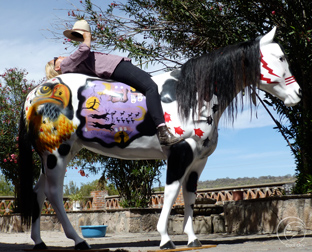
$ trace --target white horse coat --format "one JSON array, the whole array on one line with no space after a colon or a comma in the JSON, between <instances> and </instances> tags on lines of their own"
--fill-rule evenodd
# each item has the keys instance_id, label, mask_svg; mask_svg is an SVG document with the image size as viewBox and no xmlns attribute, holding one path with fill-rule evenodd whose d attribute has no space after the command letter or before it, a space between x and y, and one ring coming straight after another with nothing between
<instances>
[{"instance_id":1,"label":"white horse coat","mask_svg":"<svg viewBox=\"0 0 312 252\"><path fill-rule=\"evenodd\" d=\"M218 86L213 93L206 95L199 106L187 105L186 99L184 105L189 106L189 116L184 117L179 106L183 103L181 97L190 95L179 84L179 78L183 78L183 71L178 70L153 77L158 86L161 97L165 120L173 134L184 137L184 141L170 147L161 147L156 136L155 127L146 108L145 97L127 85L109 80L104 80L79 74L63 74L40 85L30 92L24 105L21 118L19 142L20 146L21 176L22 197L29 197L34 196L35 202L33 207L29 208L26 204L22 205L22 214L26 219L32 216L32 231L31 236L35 243L35 248L42 248L46 247L40 236L40 214L43 202L48 197L62 225L67 237L74 240L76 249L86 249L90 246L77 234L68 220L63 204L63 187L66 165L81 148L86 148L98 153L108 156L125 159L166 159L168 165L163 207L157 228L161 236L160 247L166 249L175 247L170 238L167 231L168 218L173 204L182 185L185 205L184 231L188 236L188 246L201 246L194 232L192 222L193 210L197 182L209 156L213 153L217 145L218 135L218 122L226 106L241 91L241 87L234 87L229 101L223 102L221 94L222 86ZM298 84L290 73L287 62L279 45L273 42L275 28L261 39L257 45L260 49L259 56L259 78L258 83L254 83L258 88L270 93L281 99L288 106L293 106L300 101L300 88ZM32 145L42 158L43 172L32 193L31 168L30 158ZM245 87L252 83L244 83ZM187 83L191 86L196 83Z\"/></svg>"}]
</instances>

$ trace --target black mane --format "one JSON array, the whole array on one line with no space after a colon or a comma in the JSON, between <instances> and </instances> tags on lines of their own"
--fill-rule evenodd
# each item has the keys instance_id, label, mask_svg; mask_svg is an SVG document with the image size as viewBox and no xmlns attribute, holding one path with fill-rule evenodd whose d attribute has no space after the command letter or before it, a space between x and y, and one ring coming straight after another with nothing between
<instances>
[{"instance_id":1,"label":"black mane","mask_svg":"<svg viewBox=\"0 0 312 252\"><path fill-rule=\"evenodd\" d=\"M250 40L252 41L243 42L235 45L231 45L193 59L188 60L181 68L181 74L177 86L177 99L179 112L182 118L189 118L190 114L190 109L194 109L192 115L194 119L196 109L200 109L203 105L205 101L210 101L214 93L218 98L219 110L224 111L228 106L227 118L233 121L237 113L237 96L235 96L238 90L243 90L248 86L246 91L250 94L254 91L259 82L260 76L260 49L258 40ZM243 106L243 95L241 95L241 103ZM251 94L250 96L250 104L251 102Z\"/></svg>"}]
</instances>

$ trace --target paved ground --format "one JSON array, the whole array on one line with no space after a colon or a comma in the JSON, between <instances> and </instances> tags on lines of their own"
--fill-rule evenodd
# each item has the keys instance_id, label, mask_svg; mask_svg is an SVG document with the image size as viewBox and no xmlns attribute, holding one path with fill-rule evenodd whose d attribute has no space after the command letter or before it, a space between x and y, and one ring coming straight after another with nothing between
<instances>
[{"instance_id":1,"label":"paved ground","mask_svg":"<svg viewBox=\"0 0 312 252\"><path fill-rule=\"evenodd\" d=\"M284 240L280 241L276 235L261 235L239 236L231 236L224 234L219 235L197 235L203 245L213 244L218 246L214 248L209 248L193 251L204 252L229 252L233 251L242 252L248 251L252 252L261 251L312 251L312 235L307 235L304 237L295 236L294 238L288 237L288 240ZM131 252L141 252L154 251L159 249L159 235L156 231L149 233L114 234L107 234L106 237L100 238L85 239L94 248L108 248L112 251L117 251L120 249ZM28 232L24 233L0 233L0 251L14 252L19 251L24 251L24 249L30 249L33 247L33 243ZM73 242L65 237L64 233L60 232L53 232L43 231L42 234L43 239L50 248L60 248L63 252L67 248L73 248ZM186 242L186 235L173 235L172 238L178 248L185 246Z\"/></svg>"}]
</instances>

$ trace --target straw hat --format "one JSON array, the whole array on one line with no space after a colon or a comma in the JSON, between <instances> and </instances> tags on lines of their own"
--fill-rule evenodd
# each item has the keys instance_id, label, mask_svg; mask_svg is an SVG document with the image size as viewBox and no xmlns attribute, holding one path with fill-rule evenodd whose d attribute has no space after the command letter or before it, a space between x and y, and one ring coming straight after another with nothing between
<instances>
[{"instance_id":1,"label":"straw hat","mask_svg":"<svg viewBox=\"0 0 312 252\"><path fill-rule=\"evenodd\" d=\"M89 24L84 20L79 20L78 19L71 30L66 30L63 32L64 36L65 36L70 39L77 41L83 41L83 33L87 31L87 32L91 32L91 30ZM92 41L94 40L92 37Z\"/></svg>"}]
</instances>

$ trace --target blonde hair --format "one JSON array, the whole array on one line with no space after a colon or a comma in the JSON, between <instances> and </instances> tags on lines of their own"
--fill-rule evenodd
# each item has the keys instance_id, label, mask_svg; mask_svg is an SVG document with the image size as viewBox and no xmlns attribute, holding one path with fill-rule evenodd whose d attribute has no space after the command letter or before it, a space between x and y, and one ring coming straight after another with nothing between
<instances>
[{"instance_id":1,"label":"blonde hair","mask_svg":"<svg viewBox=\"0 0 312 252\"><path fill-rule=\"evenodd\" d=\"M57 76L57 75L61 74L61 71L57 71L54 69L54 65L50 62L48 62L45 67L46 77L48 80Z\"/></svg>"}]
</instances>

